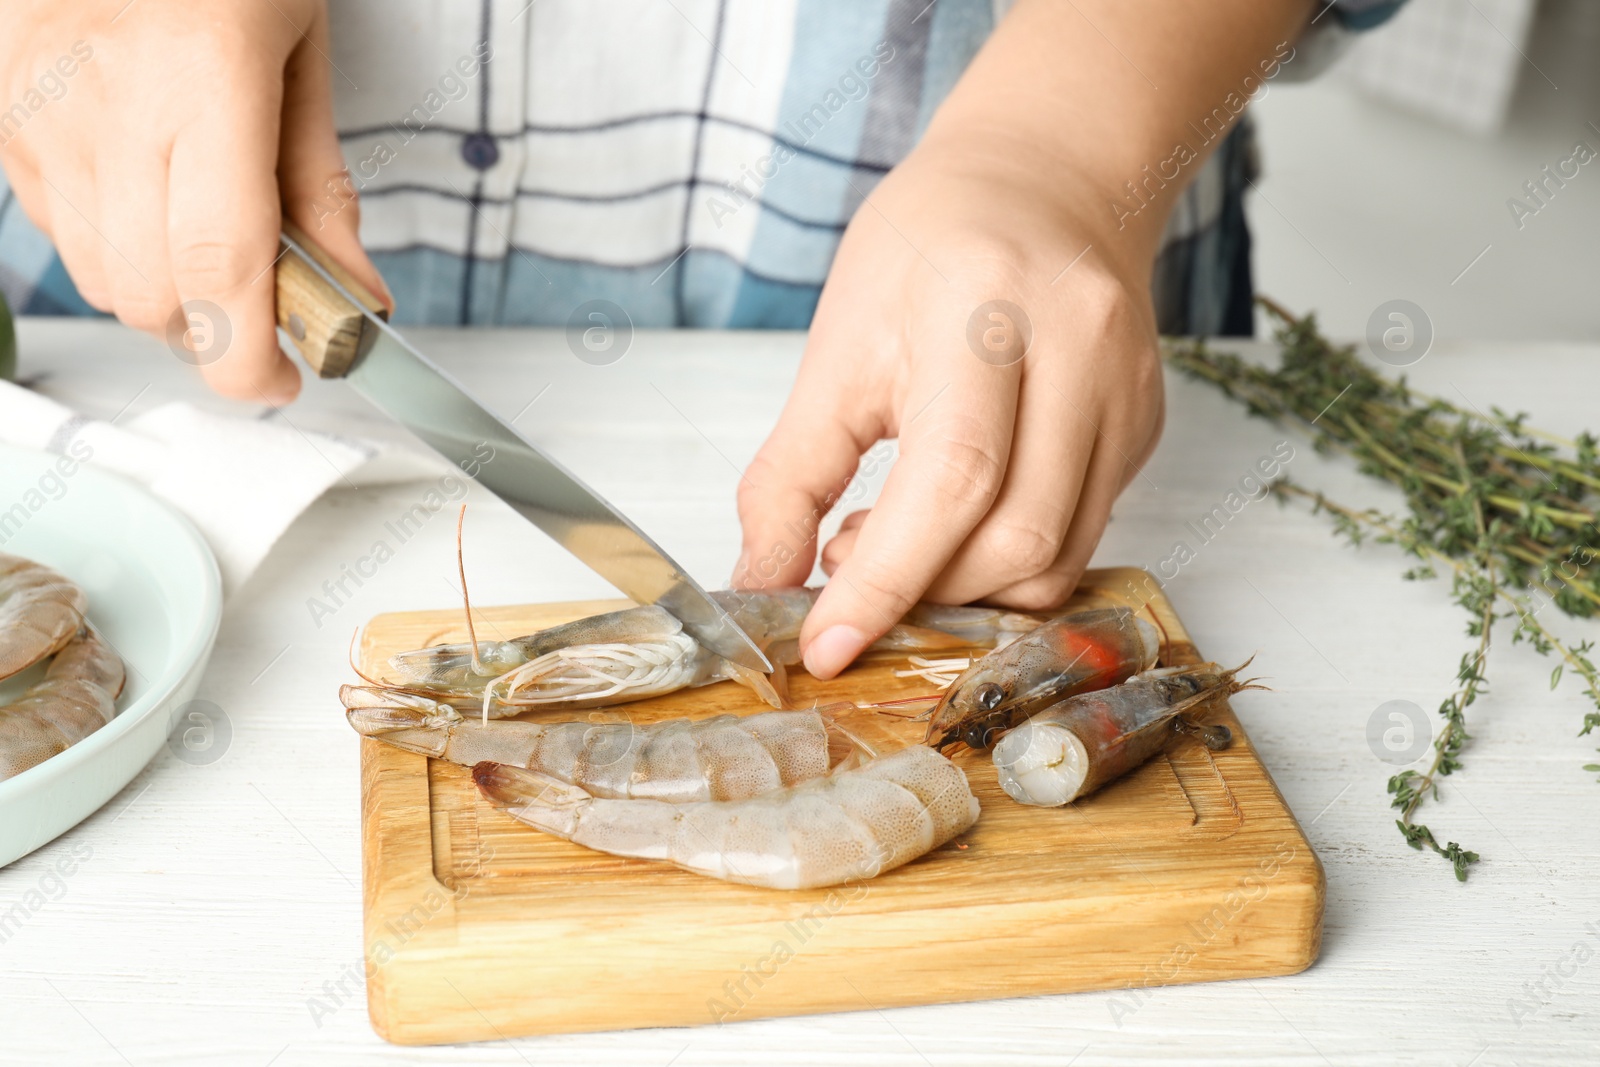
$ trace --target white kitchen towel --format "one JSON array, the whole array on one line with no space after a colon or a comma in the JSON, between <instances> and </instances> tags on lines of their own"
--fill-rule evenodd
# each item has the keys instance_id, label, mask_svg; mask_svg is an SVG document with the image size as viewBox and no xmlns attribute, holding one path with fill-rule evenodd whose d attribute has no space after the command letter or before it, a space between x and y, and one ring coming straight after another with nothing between
<instances>
[{"instance_id":1,"label":"white kitchen towel","mask_svg":"<svg viewBox=\"0 0 1600 1067\"><path fill-rule=\"evenodd\" d=\"M182 402L166 403L118 425L87 418L51 399L12 383L0 381L0 441L60 453L138 481L188 517L206 538L219 562L226 596L246 581L292 521L331 486L405 480L436 474L436 463L393 444L383 445L297 428L283 412L258 420L215 414Z\"/></svg>"}]
</instances>

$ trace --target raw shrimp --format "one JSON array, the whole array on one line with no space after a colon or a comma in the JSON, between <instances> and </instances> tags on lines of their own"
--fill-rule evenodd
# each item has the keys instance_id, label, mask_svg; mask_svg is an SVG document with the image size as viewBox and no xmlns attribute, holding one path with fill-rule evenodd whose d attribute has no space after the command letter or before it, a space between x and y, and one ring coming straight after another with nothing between
<instances>
[{"instance_id":1,"label":"raw shrimp","mask_svg":"<svg viewBox=\"0 0 1600 1067\"><path fill-rule=\"evenodd\" d=\"M1231 733L1225 726L1194 723L1186 714L1239 690L1258 687L1235 680L1239 668L1224 670L1214 663L1150 670L1110 689L1073 696L1031 717L1000 740L991 756L1003 791L1020 803L1038 806L1058 806L1070 803L1139 766L1163 749L1178 732L1196 733L1209 748L1220 749L1231 743Z\"/></svg>"},{"instance_id":2,"label":"raw shrimp","mask_svg":"<svg viewBox=\"0 0 1600 1067\"><path fill-rule=\"evenodd\" d=\"M478 642L475 665L472 643L449 644L402 652L390 658L390 665L412 684L443 694L481 695L483 688L491 681L544 656L566 648L608 644L644 645L673 643L667 653L677 656L677 643L671 640L683 633L681 622L658 606L635 607L584 618L507 640Z\"/></svg>"},{"instance_id":3,"label":"raw shrimp","mask_svg":"<svg viewBox=\"0 0 1600 1067\"><path fill-rule=\"evenodd\" d=\"M485 798L521 822L583 846L616 855L667 861L693 872L728 881L781 889L811 888L870 878L921 856L970 828L978 818L979 806L962 771L934 750L914 745L855 768L744 800L675 804L652 800L605 800L548 775L490 762L477 764L472 775Z\"/></svg>"},{"instance_id":4,"label":"raw shrimp","mask_svg":"<svg viewBox=\"0 0 1600 1067\"><path fill-rule=\"evenodd\" d=\"M343 686L340 693L351 725L361 734L407 750L470 766L486 760L537 771L579 786L597 798L652 799L675 803L743 799L827 774L830 762L827 710L777 711L744 716L723 715L701 720L676 719L649 724L577 722L535 723L510 720L488 724L462 717L456 709L423 697L365 687Z\"/></svg>"},{"instance_id":5,"label":"raw shrimp","mask_svg":"<svg viewBox=\"0 0 1600 1067\"><path fill-rule=\"evenodd\" d=\"M123 689L125 674L121 660L91 628L81 627L55 656L42 681L28 689L16 702L0 708L0 780L10 778L65 750L109 722L115 716L115 701Z\"/></svg>"},{"instance_id":6,"label":"raw shrimp","mask_svg":"<svg viewBox=\"0 0 1600 1067\"><path fill-rule=\"evenodd\" d=\"M87 605L85 595L75 584L49 568L21 557L0 554L0 680L16 674L60 649L79 632Z\"/></svg>"},{"instance_id":7,"label":"raw shrimp","mask_svg":"<svg viewBox=\"0 0 1600 1067\"><path fill-rule=\"evenodd\" d=\"M771 680L701 647L674 616L658 606L636 607L575 621L507 641L477 643L478 667L474 666L472 643L445 645L399 653L388 662L406 680L394 688L434 698L464 709L482 703L488 717L509 716L540 706L573 709L607 706L722 680L739 680L777 708L785 703L783 667L799 662L798 637L803 621L821 590L791 589L770 592L721 591L712 594L779 668ZM992 646L1007 642L1038 625L1038 618L994 609L920 604L872 646L882 650L915 651Z\"/></svg>"},{"instance_id":8,"label":"raw shrimp","mask_svg":"<svg viewBox=\"0 0 1600 1067\"><path fill-rule=\"evenodd\" d=\"M1124 606L1078 612L1050 620L1012 642L976 661L954 681L931 715L925 743L941 749L960 741L975 749L987 749L999 732L1069 695L1111 686L1155 665L1161 643L1157 630Z\"/></svg>"}]
</instances>

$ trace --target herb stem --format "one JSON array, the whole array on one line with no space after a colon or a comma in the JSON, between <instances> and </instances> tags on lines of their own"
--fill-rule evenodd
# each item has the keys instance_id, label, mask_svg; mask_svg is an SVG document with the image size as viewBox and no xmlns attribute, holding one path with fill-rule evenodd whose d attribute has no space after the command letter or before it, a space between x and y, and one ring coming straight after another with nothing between
<instances>
[{"instance_id":1,"label":"herb stem","mask_svg":"<svg viewBox=\"0 0 1600 1067\"><path fill-rule=\"evenodd\" d=\"M1432 577L1441 562L1450 568L1453 597L1468 613L1467 633L1477 641L1459 664L1456 684L1439 710L1445 722L1434 738L1434 754L1425 771L1406 770L1390 779L1391 804L1399 810L1398 827L1409 844L1445 855L1462 881L1477 856L1451 841L1443 848L1415 817L1426 799L1439 797L1439 780L1462 768L1467 708L1489 690L1486 671L1496 619L1518 618L1509 643L1527 642L1542 655L1560 656L1550 679L1555 688L1565 670L1581 678L1590 704L1580 734L1600 727L1600 673L1590 656L1593 642L1563 643L1538 617L1537 593L1569 616L1600 616L1600 439L1585 431L1571 441L1527 426L1525 415L1456 404L1412 391L1403 379L1387 379L1355 354L1354 346L1333 346L1317 332L1313 317L1297 318L1272 300L1258 300L1279 322L1280 363L1274 368L1208 348L1203 340L1169 345L1168 358L1175 366L1214 385L1258 416L1301 427L1320 453L1337 452L1353 457L1361 471L1400 489L1409 507L1404 519L1346 507L1283 479L1273 485L1275 493L1314 500L1313 510L1331 515L1337 531L1359 545L1366 537L1393 544L1422 561L1406 577Z\"/></svg>"}]
</instances>

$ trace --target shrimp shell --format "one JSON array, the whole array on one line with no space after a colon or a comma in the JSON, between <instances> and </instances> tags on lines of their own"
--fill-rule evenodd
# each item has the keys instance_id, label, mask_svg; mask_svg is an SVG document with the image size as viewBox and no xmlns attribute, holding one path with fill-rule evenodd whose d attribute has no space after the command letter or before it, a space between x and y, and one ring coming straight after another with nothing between
<instances>
[{"instance_id":1,"label":"shrimp shell","mask_svg":"<svg viewBox=\"0 0 1600 1067\"><path fill-rule=\"evenodd\" d=\"M655 800L606 800L544 774L490 762L477 764L472 774L484 798L521 822L589 848L621 856L668 861L683 869L727 881L776 889L805 889L868 879L920 857L969 829L979 817L979 804L960 769L931 748L912 746L846 771L740 801L669 804Z\"/></svg>"},{"instance_id":2,"label":"shrimp shell","mask_svg":"<svg viewBox=\"0 0 1600 1067\"><path fill-rule=\"evenodd\" d=\"M22 557L0 554L0 680L10 677L59 650L79 632L87 606L86 596L75 584L51 569Z\"/></svg>"},{"instance_id":3,"label":"shrimp shell","mask_svg":"<svg viewBox=\"0 0 1600 1067\"><path fill-rule=\"evenodd\" d=\"M419 696L346 685L340 690L348 719L357 732L400 748L468 766L488 760L536 771L580 786L596 797L650 799L674 803L743 799L827 774L830 760L827 721L818 710L766 712L748 716L722 715L702 720L674 719L640 726L632 723L503 721L487 724L462 717L454 708Z\"/></svg>"},{"instance_id":4,"label":"shrimp shell","mask_svg":"<svg viewBox=\"0 0 1600 1067\"><path fill-rule=\"evenodd\" d=\"M70 747L108 723L115 715L115 701L122 691L126 675L120 659L93 630L84 626L56 655L42 680L13 703L0 708L0 781L13 777Z\"/></svg>"},{"instance_id":5,"label":"shrimp shell","mask_svg":"<svg viewBox=\"0 0 1600 1067\"><path fill-rule=\"evenodd\" d=\"M992 736L1057 701L1071 695L1116 684L1154 665L1160 650L1159 632L1124 606L1078 612L1054 618L973 663L952 684L932 713L924 743L943 748L960 741L975 749L987 748Z\"/></svg>"},{"instance_id":6,"label":"shrimp shell","mask_svg":"<svg viewBox=\"0 0 1600 1067\"><path fill-rule=\"evenodd\" d=\"M1143 764L1169 744L1177 732L1197 732L1208 747L1223 748L1232 738L1226 726L1186 723L1182 715L1216 699L1252 686L1234 680L1238 670L1224 670L1214 663L1150 670L1112 688L1073 696L1031 717L999 741L991 755L1001 787L1013 800L1026 805L1050 807L1069 804Z\"/></svg>"}]
</instances>

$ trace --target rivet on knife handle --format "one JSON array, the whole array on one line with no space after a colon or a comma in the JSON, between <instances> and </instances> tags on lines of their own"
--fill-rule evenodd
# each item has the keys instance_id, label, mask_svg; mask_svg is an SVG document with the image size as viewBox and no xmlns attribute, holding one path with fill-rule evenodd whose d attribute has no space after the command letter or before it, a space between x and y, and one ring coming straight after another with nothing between
<instances>
[{"instance_id":1,"label":"rivet on knife handle","mask_svg":"<svg viewBox=\"0 0 1600 1067\"><path fill-rule=\"evenodd\" d=\"M291 247L279 259L276 272L277 324L291 335L304 360L321 378L343 378L371 344L373 331L363 314L331 286ZM286 220L283 224L283 234L378 317L387 319L387 310L381 301L316 245L309 236Z\"/></svg>"}]
</instances>

